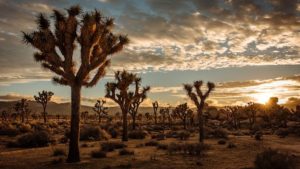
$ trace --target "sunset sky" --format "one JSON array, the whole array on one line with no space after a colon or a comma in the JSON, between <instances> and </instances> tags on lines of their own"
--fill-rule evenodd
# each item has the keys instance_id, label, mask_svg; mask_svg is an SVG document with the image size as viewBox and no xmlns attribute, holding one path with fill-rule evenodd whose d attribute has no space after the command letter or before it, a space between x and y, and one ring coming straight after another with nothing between
<instances>
[{"instance_id":1,"label":"sunset sky","mask_svg":"<svg viewBox=\"0 0 300 169\"><path fill-rule=\"evenodd\" d=\"M150 105L153 100L157 100L164 105L170 104L175 105L189 101L181 85L185 83L191 83L196 80L211 81L217 84L216 90L211 94L210 103L217 106L243 104L252 101L263 103L267 101L269 97L278 97L280 103L291 102L300 102L300 0L176 0L56 0L47 0L43 1L33 0L0 0L0 100L16 100L24 97L29 99L40 90L51 90L56 94L52 101L61 102L68 102L70 97L70 88L56 85L51 82L52 73L42 69L39 64L34 62L33 55L34 49L22 43L22 36L21 31L29 32L35 29L35 16L41 12L50 16L53 9L63 10L74 4L80 4L85 12L97 8L106 16L115 18L115 32L129 35L130 43L122 52L112 56L112 63L106 77L99 82L94 88L83 90L82 97L83 104L92 105L98 97L104 97L104 83L113 80L113 71L125 69L137 73L142 77L143 84L152 86L149 97L144 106ZM74 56L79 57L78 49Z\"/></svg>"}]
</instances>

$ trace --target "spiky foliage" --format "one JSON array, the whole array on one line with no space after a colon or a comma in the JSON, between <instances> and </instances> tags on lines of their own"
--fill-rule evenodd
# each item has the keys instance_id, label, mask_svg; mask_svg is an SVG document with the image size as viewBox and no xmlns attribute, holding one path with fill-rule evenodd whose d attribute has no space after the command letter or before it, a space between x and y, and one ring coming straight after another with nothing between
<instances>
[{"instance_id":1,"label":"spiky foliage","mask_svg":"<svg viewBox=\"0 0 300 169\"><path fill-rule=\"evenodd\" d=\"M52 99L51 98L54 94L53 92L49 91L47 91L43 90L42 92L38 92L38 93L37 97L35 94L34 97L35 101L40 104L42 105L43 110L42 114L44 118L44 123L48 122L47 121L47 114L46 110L48 102Z\"/></svg>"},{"instance_id":2,"label":"spiky foliage","mask_svg":"<svg viewBox=\"0 0 300 169\"><path fill-rule=\"evenodd\" d=\"M101 122L102 117L106 117L108 114L107 109L108 111L108 108L104 106L106 102L105 100L97 100L97 101L94 106L93 110L97 113L98 117L98 123L102 123Z\"/></svg>"},{"instance_id":3,"label":"spiky foliage","mask_svg":"<svg viewBox=\"0 0 300 169\"><path fill-rule=\"evenodd\" d=\"M177 117L181 119L185 130L186 128L187 122L187 118L189 114L188 115L189 106L188 108L187 103L183 103L185 104L181 104L175 107L174 111L173 109L173 114Z\"/></svg>"},{"instance_id":4,"label":"spiky foliage","mask_svg":"<svg viewBox=\"0 0 300 169\"><path fill-rule=\"evenodd\" d=\"M1 115L2 122L3 121L7 121L9 116L8 112L6 110L2 110Z\"/></svg>"},{"instance_id":5,"label":"spiky foliage","mask_svg":"<svg viewBox=\"0 0 300 169\"><path fill-rule=\"evenodd\" d=\"M15 104L14 107L15 111L20 115L22 123L24 123L25 119L26 116L27 118L30 113L31 112L29 108L28 100L23 98L24 99L22 99Z\"/></svg>"},{"instance_id":6,"label":"spiky foliage","mask_svg":"<svg viewBox=\"0 0 300 169\"><path fill-rule=\"evenodd\" d=\"M136 119L138 112L139 107L142 102L147 98L147 92L151 91L150 90L150 86L147 86L141 89L141 78L136 78L134 83L135 85L135 93L136 97L132 102L129 109L129 114L131 115L132 119L132 126L134 131L136 127Z\"/></svg>"},{"instance_id":7,"label":"spiky foliage","mask_svg":"<svg viewBox=\"0 0 300 169\"><path fill-rule=\"evenodd\" d=\"M41 63L42 67L55 73L57 76L53 77L53 81L58 84L71 86L72 91L71 96L72 115L71 122L70 142L69 147L68 162L76 162L80 161L79 142L80 105L81 86L92 87L105 75L105 70L110 62L109 56L122 50L124 46L129 42L127 36L112 34L112 28L114 23L113 19L104 17L96 10L92 12L87 12L79 16L77 15L82 14L80 6L71 6L67 11L67 15L57 10L53 10L54 26L54 32L50 28L50 20L42 14L38 16L37 21L38 29L30 33L24 33L23 39L25 43L29 44L39 50L34 55L35 60ZM73 55L77 43L80 45L80 64L76 64ZM93 77L89 77L92 73Z\"/></svg>"},{"instance_id":8,"label":"spiky foliage","mask_svg":"<svg viewBox=\"0 0 300 169\"><path fill-rule=\"evenodd\" d=\"M156 101L152 103L154 114L155 125L156 123L157 125L157 111L159 106L157 101Z\"/></svg>"},{"instance_id":9,"label":"spiky foliage","mask_svg":"<svg viewBox=\"0 0 300 169\"><path fill-rule=\"evenodd\" d=\"M196 81L192 84L194 85L186 84L185 83L184 88L186 92L189 97L194 103L197 108L198 117L199 123L199 142L204 142L204 126L203 111L203 107L204 109L206 99L209 97L210 93L214 90L215 86L214 83L210 82L207 83L207 91L203 93L201 88L203 84L203 81ZM194 89L195 91L192 90Z\"/></svg>"},{"instance_id":10,"label":"spiky foliage","mask_svg":"<svg viewBox=\"0 0 300 169\"><path fill-rule=\"evenodd\" d=\"M129 90L130 86L134 85L137 86L136 83L137 81L140 82L139 77L136 76L136 74L128 73L128 72L124 70L125 71L117 71L115 74L115 82L108 82L106 85L106 97L111 99L119 105L122 111L123 121L123 129L122 140L124 141L128 141L128 135L127 116L129 112L131 104L136 100L145 97L145 95L150 88L148 87L144 87L140 92L136 87L134 91Z\"/></svg>"},{"instance_id":11,"label":"spiky foliage","mask_svg":"<svg viewBox=\"0 0 300 169\"><path fill-rule=\"evenodd\" d=\"M165 108L161 108L159 112L160 116L162 121L161 120L163 126L164 125L165 125L166 118L167 119L169 120L169 124L171 124L171 121L170 116L171 118L170 113L170 108L168 107L163 107Z\"/></svg>"}]
</instances>

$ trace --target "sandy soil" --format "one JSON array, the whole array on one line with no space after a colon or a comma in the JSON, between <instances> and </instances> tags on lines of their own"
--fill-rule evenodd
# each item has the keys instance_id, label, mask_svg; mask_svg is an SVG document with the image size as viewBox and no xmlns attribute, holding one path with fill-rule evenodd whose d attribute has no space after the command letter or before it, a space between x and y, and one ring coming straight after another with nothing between
<instances>
[{"instance_id":1,"label":"sandy soil","mask_svg":"<svg viewBox=\"0 0 300 169\"><path fill-rule=\"evenodd\" d=\"M91 151L99 149L99 142L87 142L87 144L94 147L81 148L82 162L75 164L60 163L58 164L52 164L52 161L60 157L52 157L53 149L58 147L67 149L67 145L61 144L44 148L26 149L2 149L0 156L0 169L7 169L80 169L128 168L139 169L191 169L195 168L204 169L244 169L253 167L253 162L257 153L262 151L265 148L271 147L292 153L296 158L300 159L300 138L295 138L291 137L285 138L279 138L276 136L265 136L263 141L257 141L249 136L242 136L238 137L232 136L228 140L235 143L237 147L232 149L227 148L227 145L219 145L217 139L209 139L205 141L212 147L203 156L199 157L183 155L168 155L165 150L159 150L155 147L141 147L137 148L136 146L149 140L150 139L140 140L130 140L127 144L129 149L134 150L135 155L129 156L119 156L117 151L108 153L108 158L99 159L91 158L90 155ZM179 142L177 139L167 139L159 142L163 143ZM188 142L197 142L197 136L190 138Z\"/></svg>"}]
</instances>

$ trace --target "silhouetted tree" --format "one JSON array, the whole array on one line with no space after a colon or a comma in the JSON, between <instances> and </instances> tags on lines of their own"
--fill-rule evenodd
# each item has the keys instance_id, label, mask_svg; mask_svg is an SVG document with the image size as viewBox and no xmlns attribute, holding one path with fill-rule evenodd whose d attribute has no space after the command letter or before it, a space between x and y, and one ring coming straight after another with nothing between
<instances>
[{"instance_id":1,"label":"silhouetted tree","mask_svg":"<svg viewBox=\"0 0 300 169\"><path fill-rule=\"evenodd\" d=\"M136 78L134 84L135 82L135 95L137 96L132 102L129 109L129 114L131 115L132 119L132 129L135 130L136 128L136 118L138 113L138 109L141 103L145 100L147 96L147 92L149 92L150 88L149 86L145 87L141 90L140 88L141 84L141 78Z\"/></svg>"},{"instance_id":2,"label":"silhouetted tree","mask_svg":"<svg viewBox=\"0 0 300 169\"><path fill-rule=\"evenodd\" d=\"M204 124L203 113L203 109L205 105L205 102L211 92L215 87L214 83L210 82L207 83L207 87L208 89L204 94L201 89L201 88L203 84L203 81L195 81L193 85L187 84L184 85L184 88L187 93L187 94L189 97L194 103L197 108L198 117L199 123L199 142L203 143L204 141ZM195 91L194 93L193 89L194 87Z\"/></svg>"},{"instance_id":3,"label":"silhouetted tree","mask_svg":"<svg viewBox=\"0 0 300 169\"><path fill-rule=\"evenodd\" d=\"M130 107L134 100L135 100L141 97L141 94L145 94L149 89L149 87L144 87L141 92L136 91L131 91L130 92L129 87L134 84L137 78L136 74L129 73L124 70L125 71L117 71L115 74L115 82L110 82L106 84L106 97L111 99L119 105L121 109L123 118L123 127L122 140L124 141L128 141L128 127L127 116L129 112Z\"/></svg>"},{"instance_id":4,"label":"silhouetted tree","mask_svg":"<svg viewBox=\"0 0 300 169\"><path fill-rule=\"evenodd\" d=\"M103 116L107 116L108 114L107 110L109 109L103 105L107 102L104 100L97 100L97 101L94 106L93 110L97 113L98 117L98 123L101 123L101 119Z\"/></svg>"},{"instance_id":5,"label":"silhouetted tree","mask_svg":"<svg viewBox=\"0 0 300 169\"><path fill-rule=\"evenodd\" d=\"M238 106L225 106L224 109L225 112L227 117L227 122L235 129L239 129L240 127L240 125L241 115L240 115L242 107ZM250 124L252 124L251 122Z\"/></svg>"},{"instance_id":6,"label":"silhouetted tree","mask_svg":"<svg viewBox=\"0 0 300 169\"><path fill-rule=\"evenodd\" d=\"M256 117L258 112L260 108L260 105L256 103L250 102L245 106L244 110L249 120L250 129L254 128L253 127L256 123Z\"/></svg>"},{"instance_id":7,"label":"silhouetted tree","mask_svg":"<svg viewBox=\"0 0 300 169\"><path fill-rule=\"evenodd\" d=\"M181 120L184 127L184 129L186 129L188 113L189 107L188 109L187 103L183 103L185 104L181 104L176 107L175 108L173 111L173 113L177 116L175 117L179 117Z\"/></svg>"},{"instance_id":8,"label":"silhouetted tree","mask_svg":"<svg viewBox=\"0 0 300 169\"><path fill-rule=\"evenodd\" d=\"M157 111L159 106L157 101L156 101L152 103L153 107L154 115L155 124L157 124Z\"/></svg>"},{"instance_id":9,"label":"silhouetted tree","mask_svg":"<svg viewBox=\"0 0 300 169\"><path fill-rule=\"evenodd\" d=\"M29 109L29 105L27 101L27 99L22 99L16 103L14 107L15 111L19 114L21 118L21 122L24 123L25 119L25 118L30 110Z\"/></svg>"},{"instance_id":10,"label":"silhouetted tree","mask_svg":"<svg viewBox=\"0 0 300 169\"><path fill-rule=\"evenodd\" d=\"M81 119L85 120L83 121L86 122L87 118L88 120L89 112L87 111L83 111L85 112L81 112Z\"/></svg>"},{"instance_id":11,"label":"silhouetted tree","mask_svg":"<svg viewBox=\"0 0 300 169\"><path fill-rule=\"evenodd\" d=\"M122 35L116 36L111 31L113 24L113 19L104 17L96 10L90 13L87 12L83 14L79 22L77 20L81 17L77 17L81 12L81 8L78 6L73 6L67 9L68 17L55 9L53 13L54 23L54 31L52 32L50 28L50 22L44 15L40 14L37 20L38 30L31 33L30 34L24 33L24 41L39 50L39 52L35 53L34 57L37 62L41 62L42 66L58 75L52 79L53 81L62 85L67 85L71 87L71 125L69 151L67 162L80 162L79 141L80 105L81 91L82 86L91 87L95 85L105 74L105 68L110 64L110 59L108 56L122 50L124 45L128 43L127 37ZM72 57L76 46L75 43L76 39L81 47L80 52L81 64L75 64L75 59ZM90 76L91 72L95 72L93 77L91 79ZM76 71L76 65L79 65L78 69ZM59 53L56 49L59 49Z\"/></svg>"},{"instance_id":12,"label":"silhouetted tree","mask_svg":"<svg viewBox=\"0 0 300 169\"><path fill-rule=\"evenodd\" d=\"M43 108L43 110L42 114L44 119L44 123L48 122L47 121L47 114L46 110L48 102L52 99L51 98L54 94L53 92L49 91L47 91L43 90L42 92L38 92L38 96L34 95L34 98L36 102L41 104Z\"/></svg>"}]
</instances>

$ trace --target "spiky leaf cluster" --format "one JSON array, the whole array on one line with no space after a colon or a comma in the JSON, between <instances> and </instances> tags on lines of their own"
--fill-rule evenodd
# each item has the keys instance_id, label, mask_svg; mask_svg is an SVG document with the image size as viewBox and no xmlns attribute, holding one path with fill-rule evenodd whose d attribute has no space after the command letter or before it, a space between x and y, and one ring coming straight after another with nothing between
<instances>
[{"instance_id":1,"label":"spiky leaf cluster","mask_svg":"<svg viewBox=\"0 0 300 169\"><path fill-rule=\"evenodd\" d=\"M54 94L53 92L49 91L47 91L43 90L42 92L38 92L38 96L34 95L34 98L36 102L42 104L42 105L44 108L51 99Z\"/></svg>"},{"instance_id":2,"label":"spiky leaf cluster","mask_svg":"<svg viewBox=\"0 0 300 169\"><path fill-rule=\"evenodd\" d=\"M53 10L54 28L54 32L50 28L51 22L47 17L42 14L38 16L36 21L38 26L37 30L30 33L23 33L24 42L39 50L34 56L35 60L40 63L44 68L54 72L58 76L53 77L53 81L59 84L72 86L73 84L82 85L88 87L94 86L105 73L105 69L110 63L108 56L120 51L129 41L127 37L122 35L115 35L111 32L113 24L114 24L113 19L102 16L100 12L96 10L89 13L82 13L80 6L71 6L67 11L67 15L57 10ZM76 40L81 47L80 52L81 63L77 69L73 54L76 44ZM90 77L90 72L96 72L91 79ZM59 52L55 50L59 48Z\"/></svg>"}]
</instances>

